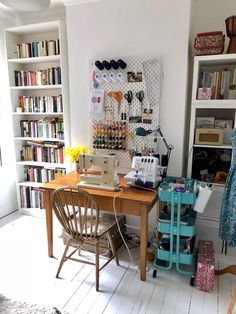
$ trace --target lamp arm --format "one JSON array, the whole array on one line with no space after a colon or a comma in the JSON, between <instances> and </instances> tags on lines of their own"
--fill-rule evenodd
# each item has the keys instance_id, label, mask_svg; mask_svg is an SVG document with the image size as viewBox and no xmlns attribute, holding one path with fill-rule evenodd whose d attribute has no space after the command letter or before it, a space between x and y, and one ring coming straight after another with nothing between
<instances>
[{"instance_id":1,"label":"lamp arm","mask_svg":"<svg viewBox=\"0 0 236 314\"><path fill-rule=\"evenodd\" d=\"M171 150L172 149L174 148L173 145L168 145L167 141L166 141L165 137L164 137L160 127L159 125L156 130L156 132L158 132L162 138L163 141L166 147L167 151L169 151L169 146L172 146Z\"/></svg>"}]
</instances>

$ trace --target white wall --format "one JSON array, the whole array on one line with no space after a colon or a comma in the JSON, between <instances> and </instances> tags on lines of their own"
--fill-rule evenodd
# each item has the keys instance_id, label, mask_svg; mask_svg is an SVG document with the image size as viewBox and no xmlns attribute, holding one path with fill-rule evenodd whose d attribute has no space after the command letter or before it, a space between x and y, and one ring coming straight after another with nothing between
<instances>
[{"instance_id":1,"label":"white wall","mask_svg":"<svg viewBox=\"0 0 236 314\"><path fill-rule=\"evenodd\" d=\"M192 14L190 32L191 35L190 40L191 47L193 47L194 38L195 34L200 32L217 31L222 31L226 35L225 19L230 16L236 14L236 2L233 0L192 0ZM225 45L225 51L227 50L228 44L228 39L225 35L226 40Z\"/></svg>"},{"instance_id":2,"label":"white wall","mask_svg":"<svg viewBox=\"0 0 236 314\"><path fill-rule=\"evenodd\" d=\"M66 14L68 38L68 48L69 68L72 145L84 144L88 146L90 129L88 103L89 97L89 59L126 56L161 56L164 77L160 113L160 124L168 142L173 144L175 148L171 157L169 169L169 175L181 175L183 166L184 130L186 96L188 32L190 9L190 2L186 0L180 2L174 1L148 0L104 0L102 1L66 7ZM157 218L155 208L149 217L149 230L154 229ZM140 221L131 216L127 221L128 225L138 226Z\"/></svg>"},{"instance_id":3,"label":"white wall","mask_svg":"<svg viewBox=\"0 0 236 314\"><path fill-rule=\"evenodd\" d=\"M101 58L122 56L157 55L161 56L164 75L160 115L160 124L168 142L173 144L175 148L170 162L169 175L181 175L183 166L182 160L183 156L184 124L186 96L188 31L190 10L190 0L177 1L145 0L104 0L102 1L66 7L66 15L68 35L69 68L70 82L70 95L71 117L72 145L81 144L88 144L90 127L88 106L89 92L89 73L88 60L97 57Z\"/></svg>"}]
</instances>

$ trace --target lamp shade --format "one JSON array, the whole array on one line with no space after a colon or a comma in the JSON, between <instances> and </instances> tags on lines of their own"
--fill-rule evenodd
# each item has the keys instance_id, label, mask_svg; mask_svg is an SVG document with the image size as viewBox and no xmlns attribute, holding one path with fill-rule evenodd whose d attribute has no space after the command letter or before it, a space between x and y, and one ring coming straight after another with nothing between
<instances>
[{"instance_id":1,"label":"lamp shade","mask_svg":"<svg viewBox=\"0 0 236 314\"><path fill-rule=\"evenodd\" d=\"M143 127L139 127L135 129L134 132L136 136L145 136L151 133L152 131L144 129Z\"/></svg>"},{"instance_id":2,"label":"lamp shade","mask_svg":"<svg viewBox=\"0 0 236 314\"><path fill-rule=\"evenodd\" d=\"M9 0L0 0L0 2L6 6L15 10L24 11L38 11L43 10L48 8L50 4L50 0Z\"/></svg>"}]
</instances>

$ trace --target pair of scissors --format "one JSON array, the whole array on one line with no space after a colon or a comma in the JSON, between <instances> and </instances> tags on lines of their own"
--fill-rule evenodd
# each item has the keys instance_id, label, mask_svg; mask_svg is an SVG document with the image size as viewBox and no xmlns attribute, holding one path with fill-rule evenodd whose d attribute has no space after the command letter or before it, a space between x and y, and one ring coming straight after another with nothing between
<instances>
[{"instance_id":1,"label":"pair of scissors","mask_svg":"<svg viewBox=\"0 0 236 314\"><path fill-rule=\"evenodd\" d=\"M132 91L128 91L128 92L124 94L124 98L127 100L129 107L129 112L130 110L130 106L132 102L133 96L133 92Z\"/></svg>"},{"instance_id":2,"label":"pair of scissors","mask_svg":"<svg viewBox=\"0 0 236 314\"><path fill-rule=\"evenodd\" d=\"M136 96L140 103L141 107L141 113L142 111L142 105L144 97L144 93L141 89L140 91L136 93Z\"/></svg>"}]
</instances>

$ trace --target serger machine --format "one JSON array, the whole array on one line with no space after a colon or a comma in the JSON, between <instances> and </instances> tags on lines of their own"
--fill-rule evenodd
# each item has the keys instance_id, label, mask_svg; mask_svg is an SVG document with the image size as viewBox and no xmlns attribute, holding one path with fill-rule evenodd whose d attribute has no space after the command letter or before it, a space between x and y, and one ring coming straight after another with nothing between
<instances>
[{"instance_id":1,"label":"serger machine","mask_svg":"<svg viewBox=\"0 0 236 314\"><path fill-rule=\"evenodd\" d=\"M153 189L157 187L158 183L167 175L167 170L171 152L174 147L170 144L169 146L159 127L155 130L146 130L141 127L135 128L135 135L140 136L146 136L152 133L156 133L160 135L160 137L163 141L167 151L165 155L156 154L156 157L152 156L134 156L132 162L132 167L136 171L131 171L124 177L128 185L133 186L137 186L149 188ZM157 135L155 140L157 140Z\"/></svg>"},{"instance_id":2,"label":"serger machine","mask_svg":"<svg viewBox=\"0 0 236 314\"><path fill-rule=\"evenodd\" d=\"M118 162L118 158L114 155L105 155L101 156L97 155L90 155L84 154L80 155L79 162L79 169L84 172L80 176L81 182L77 185L81 187L86 187L96 189L108 190L113 191L118 187L119 183L119 178L117 174Z\"/></svg>"},{"instance_id":3,"label":"serger machine","mask_svg":"<svg viewBox=\"0 0 236 314\"><path fill-rule=\"evenodd\" d=\"M132 162L132 168L137 169L134 171L129 172L124 178L129 186L139 186L153 189L157 187L158 183L158 182L162 181L162 177L163 171L166 167L160 166L159 160L160 159L152 156L134 156Z\"/></svg>"}]
</instances>

